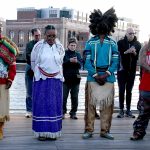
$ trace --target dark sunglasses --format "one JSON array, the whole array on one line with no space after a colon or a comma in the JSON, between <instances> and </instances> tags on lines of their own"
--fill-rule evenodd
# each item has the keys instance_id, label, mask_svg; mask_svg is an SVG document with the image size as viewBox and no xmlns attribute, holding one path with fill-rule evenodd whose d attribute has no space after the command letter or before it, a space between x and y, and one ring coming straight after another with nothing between
<instances>
[{"instance_id":1,"label":"dark sunglasses","mask_svg":"<svg viewBox=\"0 0 150 150\"><path fill-rule=\"evenodd\" d=\"M127 33L130 35L134 35L136 33Z\"/></svg>"}]
</instances>

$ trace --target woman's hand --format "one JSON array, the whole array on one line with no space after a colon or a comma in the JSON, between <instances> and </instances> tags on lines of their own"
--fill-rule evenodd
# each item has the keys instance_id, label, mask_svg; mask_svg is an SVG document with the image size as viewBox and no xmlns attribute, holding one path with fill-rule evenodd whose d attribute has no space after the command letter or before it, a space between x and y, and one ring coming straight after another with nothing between
<instances>
[{"instance_id":1,"label":"woman's hand","mask_svg":"<svg viewBox=\"0 0 150 150\"><path fill-rule=\"evenodd\" d=\"M9 89L11 87L12 83L12 82L8 80L6 84L6 85L5 89Z\"/></svg>"}]
</instances>

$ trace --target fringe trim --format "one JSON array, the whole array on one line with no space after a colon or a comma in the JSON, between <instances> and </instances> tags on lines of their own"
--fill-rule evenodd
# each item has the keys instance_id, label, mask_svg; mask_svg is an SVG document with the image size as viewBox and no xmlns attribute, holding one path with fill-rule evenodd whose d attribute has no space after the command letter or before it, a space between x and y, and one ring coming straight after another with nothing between
<instances>
[{"instance_id":1,"label":"fringe trim","mask_svg":"<svg viewBox=\"0 0 150 150\"><path fill-rule=\"evenodd\" d=\"M109 96L105 99L101 100L96 100L92 101L92 103L94 106L98 106L99 108L99 110L103 110L107 107L111 105L114 105L114 97L115 96L111 95Z\"/></svg>"},{"instance_id":2,"label":"fringe trim","mask_svg":"<svg viewBox=\"0 0 150 150\"><path fill-rule=\"evenodd\" d=\"M50 132L37 132L33 131L35 137L38 138L39 136L49 138L57 138L61 137L61 133L63 132L59 131L54 133Z\"/></svg>"},{"instance_id":3,"label":"fringe trim","mask_svg":"<svg viewBox=\"0 0 150 150\"><path fill-rule=\"evenodd\" d=\"M91 91L94 90L94 93L96 89L95 89L96 87L93 89L94 88L90 86L89 93L90 91L91 100L91 104L95 106L98 106L100 110L102 110L111 105L114 105L114 88L113 84L111 84L107 83L106 89L105 87L104 89L100 91L95 93L95 94ZM106 92L102 94L101 93L101 92ZM99 85L98 88L100 88ZM101 88L103 88L102 86ZM107 93L106 91L107 89Z\"/></svg>"},{"instance_id":4,"label":"fringe trim","mask_svg":"<svg viewBox=\"0 0 150 150\"><path fill-rule=\"evenodd\" d=\"M0 115L0 122L10 121L10 116L9 115L5 116L7 115L4 116Z\"/></svg>"},{"instance_id":5,"label":"fringe trim","mask_svg":"<svg viewBox=\"0 0 150 150\"><path fill-rule=\"evenodd\" d=\"M16 55L19 54L19 50L16 44L11 40L8 38L8 37L4 36L1 38L6 41L11 47L13 50L14 48L16 52L15 53Z\"/></svg>"}]
</instances>

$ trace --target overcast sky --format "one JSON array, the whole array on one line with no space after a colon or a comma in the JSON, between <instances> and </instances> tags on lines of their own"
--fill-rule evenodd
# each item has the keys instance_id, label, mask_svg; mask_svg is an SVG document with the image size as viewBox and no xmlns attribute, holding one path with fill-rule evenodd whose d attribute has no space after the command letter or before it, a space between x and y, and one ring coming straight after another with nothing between
<instances>
[{"instance_id":1,"label":"overcast sky","mask_svg":"<svg viewBox=\"0 0 150 150\"><path fill-rule=\"evenodd\" d=\"M4 0L1 2L0 9L0 17L2 17L5 19L16 19L17 17L17 8L29 7L42 8L47 8L51 6L55 8L60 8L65 7L89 13L95 9L99 9L103 12L112 7L114 7L116 11L116 13L118 17L123 17L130 18L134 21L132 22L140 25L140 40L141 42L146 41L148 40L150 33L150 27L149 12L150 7L149 6L149 0L142 0L144 1L138 0L94 0L90 1L86 0Z\"/></svg>"}]
</instances>

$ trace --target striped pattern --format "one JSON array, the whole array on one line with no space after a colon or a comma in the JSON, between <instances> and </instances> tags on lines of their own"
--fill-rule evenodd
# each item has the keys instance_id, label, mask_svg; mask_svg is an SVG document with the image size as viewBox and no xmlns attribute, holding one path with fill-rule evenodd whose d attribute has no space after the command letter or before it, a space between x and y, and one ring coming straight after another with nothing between
<instances>
[{"instance_id":1,"label":"striped pattern","mask_svg":"<svg viewBox=\"0 0 150 150\"><path fill-rule=\"evenodd\" d=\"M36 137L41 136L53 138L56 138L60 136L61 135L62 123L62 83L60 80L51 78L47 78L46 80L42 80L36 81L33 83L33 118L32 123L33 121L32 128Z\"/></svg>"},{"instance_id":2,"label":"striped pattern","mask_svg":"<svg viewBox=\"0 0 150 150\"><path fill-rule=\"evenodd\" d=\"M107 81L112 83L113 82L115 81L114 73L117 69L118 65L118 50L117 43L115 41L108 37L104 37L106 38L104 39L102 44L100 41L100 38L97 36L96 36L92 38L86 43L85 50L85 55L86 59L85 64L85 68L87 69L88 73L88 81L95 81L93 77L94 74L99 73L101 72L99 71L98 73L96 69L98 67L102 68L104 67L108 67L107 73L111 75L107 78Z\"/></svg>"},{"instance_id":3,"label":"striped pattern","mask_svg":"<svg viewBox=\"0 0 150 150\"><path fill-rule=\"evenodd\" d=\"M14 44L16 43L14 43L6 37L2 37L0 40L0 56L6 63L10 65L11 64L16 61L16 55L17 55L19 51L16 45Z\"/></svg>"},{"instance_id":4,"label":"striped pattern","mask_svg":"<svg viewBox=\"0 0 150 150\"><path fill-rule=\"evenodd\" d=\"M62 119L62 115L58 115L60 116L49 117L47 116L39 117L33 116L33 120L37 122L46 122L44 121L49 122L55 122Z\"/></svg>"}]
</instances>

